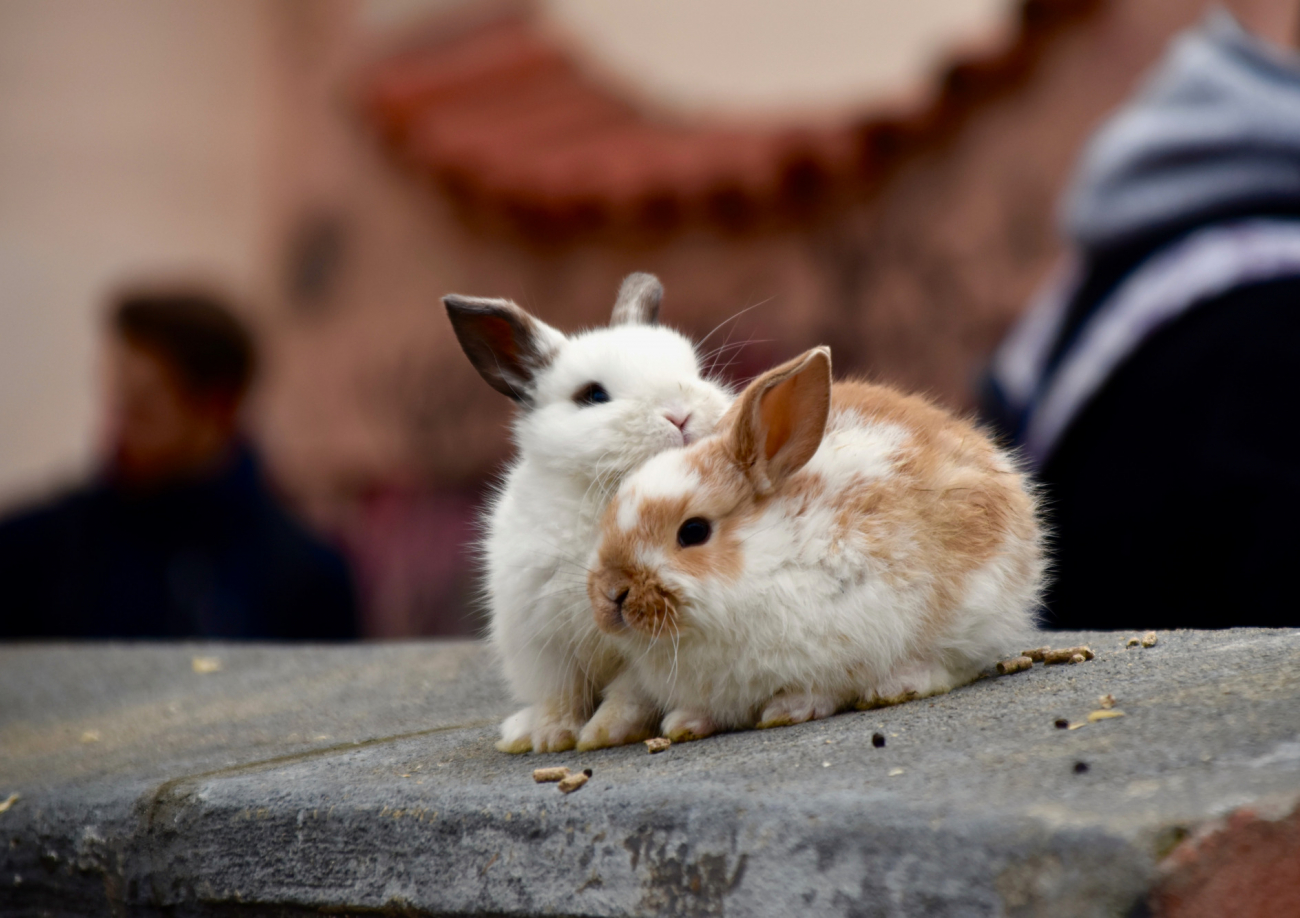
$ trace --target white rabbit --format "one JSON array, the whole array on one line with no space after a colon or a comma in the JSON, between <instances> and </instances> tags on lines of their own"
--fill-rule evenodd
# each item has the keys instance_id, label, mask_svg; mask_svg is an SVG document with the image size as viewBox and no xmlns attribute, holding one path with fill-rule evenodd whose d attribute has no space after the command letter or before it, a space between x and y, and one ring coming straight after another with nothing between
<instances>
[{"instance_id":1,"label":"white rabbit","mask_svg":"<svg viewBox=\"0 0 1300 918\"><path fill-rule=\"evenodd\" d=\"M528 706L503 722L498 748L506 752L557 751L573 748L601 693L623 664L617 646L595 627L586 597L586 563L591 556L603 507L623 476L660 451L685 445L711 433L732 399L727 389L702 377L696 352L688 338L656 323L663 288L651 274L631 274L622 283L609 327L566 336L507 300L448 296L443 299L456 334L469 359L488 383L520 406L513 428L518 453L490 507L483 546L491 638L513 693Z\"/></svg>"},{"instance_id":2,"label":"white rabbit","mask_svg":"<svg viewBox=\"0 0 1300 918\"><path fill-rule=\"evenodd\" d=\"M827 716L850 706L871 707L944 692L973 679L1032 629L1045 568L1034 493L1012 460L972 425L915 396L860 382L831 383L830 350L819 347L757 378L736 401L712 437L653 458L626 479L607 509L588 589L597 624L620 643L628 663L583 734L617 743L632 725L666 712L661 729L671 740L694 739L720 730L794 723Z\"/></svg>"}]
</instances>

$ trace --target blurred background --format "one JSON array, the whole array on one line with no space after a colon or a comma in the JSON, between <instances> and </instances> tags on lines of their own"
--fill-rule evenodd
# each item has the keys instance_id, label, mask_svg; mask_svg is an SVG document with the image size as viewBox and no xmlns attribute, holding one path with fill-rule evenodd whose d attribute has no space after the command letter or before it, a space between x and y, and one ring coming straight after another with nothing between
<instances>
[{"instance_id":1,"label":"blurred background","mask_svg":"<svg viewBox=\"0 0 1300 918\"><path fill-rule=\"evenodd\" d=\"M604 321L620 278L633 269L658 273L665 286L664 320L697 337L751 305L728 329L731 342L746 342L723 372L736 381L818 342L834 346L838 373L857 372L929 393L954 409L971 410L988 357L1060 256L1055 207L1086 138L1159 56L1170 37L1205 13L1202 0L763 0L540 0L505 4L483 0L5 0L0 18L0 511L39 499L89 475L104 450L102 342L106 310L122 285L198 284L228 295L259 341L262 372L247 409L247 425L275 492L351 563L365 637L469 633L479 626L472 609L474 520L488 484L508 456L509 403L480 380L457 346L438 298L449 291L511 298L563 330Z\"/></svg>"}]
</instances>

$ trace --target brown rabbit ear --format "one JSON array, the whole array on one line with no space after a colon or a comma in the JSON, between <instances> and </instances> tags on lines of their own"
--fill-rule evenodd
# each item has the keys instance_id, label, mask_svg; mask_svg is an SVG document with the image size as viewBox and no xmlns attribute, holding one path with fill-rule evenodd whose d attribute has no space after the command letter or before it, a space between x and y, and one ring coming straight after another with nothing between
<instances>
[{"instance_id":1,"label":"brown rabbit ear","mask_svg":"<svg viewBox=\"0 0 1300 918\"><path fill-rule=\"evenodd\" d=\"M829 348L823 346L813 349L757 378L746 388L737 401L735 419L729 435L733 458L748 475L760 494L770 493L787 477L800 469L812 458L823 438L829 412L831 392L831 358Z\"/></svg>"},{"instance_id":2,"label":"brown rabbit ear","mask_svg":"<svg viewBox=\"0 0 1300 918\"><path fill-rule=\"evenodd\" d=\"M637 324L652 325L657 324L660 305L663 294L663 287L654 275L639 272L630 274L622 282L611 318L610 325Z\"/></svg>"},{"instance_id":3,"label":"brown rabbit ear","mask_svg":"<svg viewBox=\"0 0 1300 918\"><path fill-rule=\"evenodd\" d=\"M525 405L531 405L536 375L549 365L564 339L562 334L529 314L511 301L448 295L443 298L453 329L465 353L479 373L494 389Z\"/></svg>"}]
</instances>

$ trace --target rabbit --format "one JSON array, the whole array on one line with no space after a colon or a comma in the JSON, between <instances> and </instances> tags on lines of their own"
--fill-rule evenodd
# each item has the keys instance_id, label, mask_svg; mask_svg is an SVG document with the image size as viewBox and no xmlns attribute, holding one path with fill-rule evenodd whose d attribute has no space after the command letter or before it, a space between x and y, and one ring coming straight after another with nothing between
<instances>
[{"instance_id":1,"label":"rabbit","mask_svg":"<svg viewBox=\"0 0 1300 918\"><path fill-rule=\"evenodd\" d=\"M756 378L737 398L713 436L654 457L625 479L606 509L587 587L596 624L621 647L627 665L606 690L607 703L583 729L613 746L632 724L662 716L661 732L673 741L696 739L721 731L805 722L854 706L868 708L938 694L970 681L1033 628L1046 568L1035 491L1012 459L975 427L923 399L880 385L849 381L832 385L830 350L821 346Z\"/></svg>"},{"instance_id":2,"label":"rabbit","mask_svg":"<svg viewBox=\"0 0 1300 918\"><path fill-rule=\"evenodd\" d=\"M622 477L659 451L692 443L712 432L733 398L729 389L704 377L693 344L683 335L657 323L663 287L651 274L633 273L622 282L609 326L566 336L509 301L450 295L443 299L456 336L472 364L491 386L515 401L519 409L512 428L517 455L491 499L481 549L486 569L485 593L490 615L490 637L514 696L527 706L503 722L497 749L514 753L571 750L602 692L623 665L617 644L597 629L587 606L585 563L593 550L602 509ZM656 725L650 721L637 729L648 736Z\"/></svg>"}]
</instances>

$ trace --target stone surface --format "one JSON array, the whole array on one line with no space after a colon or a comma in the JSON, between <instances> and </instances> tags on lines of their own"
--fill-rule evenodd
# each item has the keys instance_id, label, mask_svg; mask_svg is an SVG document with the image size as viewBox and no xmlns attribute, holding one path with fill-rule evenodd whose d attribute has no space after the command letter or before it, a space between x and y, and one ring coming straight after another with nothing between
<instances>
[{"instance_id":1,"label":"stone surface","mask_svg":"<svg viewBox=\"0 0 1300 918\"><path fill-rule=\"evenodd\" d=\"M449 915L1142 915L1214 886L1216 850L1248 858L1255 837L1293 839L1300 784L1300 631L1163 632L1154 649L1125 648L1122 633L1029 635L1024 646L1091 644L1097 659L983 680L945 696L795 727L720 736L649 755L643 745L593 753L511 757L494 751L495 723L512 709L483 647L469 642L310 648L216 645L12 645L0 648L0 801L19 796L0 816L0 915L233 915L368 911ZM532 769L543 763L593 769L593 779L571 795L532 780ZM1127 716L1086 723L1105 692ZM196 672L195 656L219 660L216 672ZM1222 840L1237 822L1250 834ZM1086 726L1058 730L1059 717Z\"/></svg>"}]
</instances>

